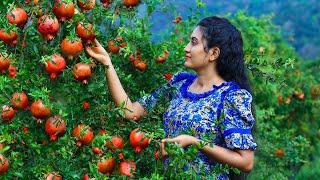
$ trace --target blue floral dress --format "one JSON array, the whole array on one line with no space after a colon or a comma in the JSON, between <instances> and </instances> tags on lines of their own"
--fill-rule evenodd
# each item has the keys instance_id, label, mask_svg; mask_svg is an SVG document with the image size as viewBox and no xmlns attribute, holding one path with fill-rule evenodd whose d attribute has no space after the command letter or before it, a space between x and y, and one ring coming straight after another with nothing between
<instances>
[{"instance_id":1,"label":"blue floral dress","mask_svg":"<svg viewBox=\"0 0 320 180\"><path fill-rule=\"evenodd\" d=\"M251 129L255 121L251 111L251 107L252 95L246 90L240 88L235 82L225 82L218 86L214 86L210 91L200 94L194 93L189 91L189 87L198 76L187 72L181 72L174 75L172 79L167 83L160 87L150 94L137 100L149 113L161 100L165 100L169 102L169 106L165 112L163 118L163 123L166 137L175 137L191 129L195 132L195 137L201 139L205 136L213 134L212 142L216 145L230 149L248 149L255 150L257 146L251 133ZM207 170L211 170L217 163L212 160L200 151L197 157L190 165L194 167L201 165ZM228 174L225 172L218 175L218 179L228 179Z\"/></svg>"}]
</instances>

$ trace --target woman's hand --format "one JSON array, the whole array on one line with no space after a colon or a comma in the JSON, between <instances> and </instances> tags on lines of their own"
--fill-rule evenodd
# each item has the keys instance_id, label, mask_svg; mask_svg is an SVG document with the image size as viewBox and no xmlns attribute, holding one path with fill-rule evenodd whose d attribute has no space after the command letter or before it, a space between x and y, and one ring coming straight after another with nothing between
<instances>
[{"instance_id":1,"label":"woman's hand","mask_svg":"<svg viewBox=\"0 0 320 180\"><path fill-rule=\"evenodd\" d=\"M184 147L194 144L198 143L199 141L198 139L192 136L188 135L179 135L179 136L172 138L167 138L162 140L161 143L176 143L183 147Z\"/></svg>"},{"instance_id":2,"label":"woman's hand","mask_svg":"<svg viewBox=\"0 0 320 180\"><path fill-rule=\"evenodd\" d=\"M98 41L96 38L94 41L94 45L91 47L87 46L86 49L87 53L92 57L94 58L99 62L105 65L108 65L110 60L109 54L107 52Z\"/></svg>"}]
</instances>

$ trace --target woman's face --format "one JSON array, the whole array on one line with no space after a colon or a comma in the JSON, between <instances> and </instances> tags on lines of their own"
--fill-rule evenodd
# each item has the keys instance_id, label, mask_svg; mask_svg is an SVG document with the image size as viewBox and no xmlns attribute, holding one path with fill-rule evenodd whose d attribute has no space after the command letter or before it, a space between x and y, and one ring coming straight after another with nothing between
<instances>
[{"instance_id":1,"label":"woman's face","mask_svg":"<svg viewBox=\"0 0 320 180\"><path fill-rule=\"evenodd\" d=\"M197 26L192 33L190 37L191 38L190 41L184 49L185 51L185 67L194 69L195 70L200 69L203 67L208 65L209 61L209 55L208 53L204 51L205 42L202 41L202 33L200 30L199 26Z\"/></svg>"}]
</instances>

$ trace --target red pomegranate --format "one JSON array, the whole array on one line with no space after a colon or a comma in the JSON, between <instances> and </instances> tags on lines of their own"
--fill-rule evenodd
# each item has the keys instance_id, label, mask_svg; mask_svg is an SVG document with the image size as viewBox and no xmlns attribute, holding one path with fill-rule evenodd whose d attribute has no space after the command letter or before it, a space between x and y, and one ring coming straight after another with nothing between
<instances>
[{"instance_id":1,"label":"red pomegranate","mask_svg":"<svg viewBox=\"0 0 320 180\"><path fill-rule=\"evenodd\" d=\"M47 15L42 15L38 20L38 30L47 41L54 39L54 37L57 33L59 29L60 26L58 21L56 17L52 17Z\"/></svg>"},{"instance_id":2,"label":"red pomegranate","mask_svg":"<svg viewBox=\"0 0 320 180\"><path fill-rule=\"evenodd\" d=\"M52 80L56 79L57 75L61 73L66 66L66 63L63 57L58 54L53 54L55 55L52 55L51 59L46 62L45 63L45 67L47 72Z\"/></svg>"},{"instance_id":3,"label":"red pomegranate","mask_svg":"<svg viewBox=\"0 0 320 180\"><path fill-rule=\"evenodd\" d=\"M81 38L84 41L93 41L95 39L96 35L95 36L93 25L90 23L78 23L76 29L77 36Z\"/></svg>"},{"instance_id":4,"label":"red pomegranate","mask_svg":"<svg viewBox=\"0 0 320 180\"><path fill-rule=\"evenodd\" d=\"M89 175L87 173L83 175L82 180L90 180Z\"/></svg>"},{"instance_id":5,"label":"red pomegranate","mask_svg":"<svg viewBox=\"0 0 320 180\"><path fill-rule=\"evenodd\" d=\"M33 0L33 4L36 5L38 4L38 0ZM30 0L25 0L25 3L28 4L32 1Z\"/></svg>"},{"instance_id":6,"label":"red pomegranate","mask_svg":"<svg viewBox=\"0 0 320 180\"><path fill-rule=\"evenodd\" d=\"M173 75L172 73L166 73L163 75L166 80L169 81L172 79Z\"/></svg>"},{"instance_id":7,"label":"red pomegranate","mask_svg":"<svg viewBox=\"0 0 320 180\"><path fill-rule=\"evenodd\" d=\"M76 79L83 82L85 84L87 84L87 79L90 78L92 73L91 74L91 69L90 65L82 63L77 63L73 68L73 72Z\"/></svg>"},{"instance_id":8,"label":"red pomegranate","mask_svg":"<svg viewBox=\"0 0 320 180\"><path fill-rule=\"evenodd\" d=\"M69 58L67 59L74 59L72 58L76 56L83 50L83 46L82 43L80 39L70 40L67 38L65 38L61 43L60 45L62 53L66 56Z\"/></svg>"},{"instance_id":9,"label":"red pomegranate","mask_svg":"<svg viewBox=\"0 0 320 180\"><path fill-rule=\"evenodd\" d=\"M120 174L131 177L133 177L133 173L134 173L136 169L136 165L134 161L130 160L128 161L124 161L120 162L119 166L119 170Z\"/></svg>"},{"instance_id":10,"label":"red pomegranate","mask_svg":"<svg viewBox=\"0 0 320 180\"><path fill-rule=\"evenodd\" d=\"M11 45L9 46L13 46L17 44L17 40L18 36L16 32L12 30L9 32L6 31L6 30L2 28L1 30L0 28L0 40L1 40L6 44Z\"/></svg>"},{"instance_id":11,"label":"red pomegranate","mask_svg":"<svg viewBox=\"0 0 320 180\"><path fill-rule=\"evenodd\" d=\"M108 8L111 3L111 0L100 0L100 1L105 8Z\"/></svg>"},{"instance_id":12,"label":"red pomegranate","mask_svg":"<svg viewBox=\"0 0 320 180\"><path fill-rule=\"evenodd\" d=\"M6 172L9 168L9 162L6 157L4 157L1 153L0 155L0 176Z\"/></svg>"},{"instance_id":13,"label":"red pomegranate","mask_svg":"<svg viewBox=\"0 0 320 180\"><path fill-rule=\"evenodd\" d=\"M137 153L140 153L143 149L147 147L149 142L149 138L145 137L143 132L140 132L138 128L137 128L133 130L132 130L130 134L129 139L131 146L135 149L133 150Z\"/></svg>"},{"instance_id":14,"label":"red pomegranate","mask_svg":"<svg viewBox=\"0 0 320 180\"><path fill-rule=\"evenodd\" d=\"M88 103L86 100L84 100L82 106L84 111L87 111L90 107L89 101Z\"/></svg>"},{"instance_id":15,"label":"red pomegranate","mask_svg":"<svg viewBox=\"0 0 320 180\"><path fill-rule=\"evenodd\" d=\"M93 153L99 155L103 154L103 151L98 147L93 147L92 150Z\"/></svg>"},{"instance_id":16,"label":"red pomegranate","mask_svg":"<svg viewBox=\"0 0 320 180\"><path fill-rule=\"evenodd\" d=\"M94 135L90 127L84 124L81 124L77 126L73 129L72 136L77 138L77 145L79 145L79 146L88 144L93 140L94 136Z\"/></svg>"},{"instance_id":17,"label":"red pomegranate","mask_svg":"<svg viewBox=\"0 0 320 180\"><path fill-rule=\"evenodd\" d=\"M11 122L15 115L15 110L13 108L6 105L3 105L2 108L2 121L5 122Z\"/></svg>"},{"instance_id":18,"label":"red pomegranate","mask_svg":"<svg viewBox=\"0 0 320 180\"><path fill-rule=\"evenodd\" d=\"M144 62L140 60L139 61L135 61L134 64L135 68L141 71L145 71L147 67L147 64Z\"/></svg>"},{"instance_id":19,"label":"red pomegranate","mask_svg":"<svg viewBox=\"0 0 320 180\"><path fill-rule=\"evenodd\" d=\"M0 71L1 73L5 73L8 69L10 65L10 61L11 61L7 55L2 55L4 54L0 53Z\"/></svg>"},{"instance_id":20,"label":"red pomegranate","mask_svg":"<svg viewBox=\"0 0 320 180\"><path fill-rule=\"evenodd\" d=\"M165 62L169 55L169 51L168 50L164 50L166 51L161 55L158 57L157 56L156 62L161 64Z\"/></svg>"},{"instance_id":21,"label":"red pomegranate","mask_svg":"<svg viewBox=\"0 0 320 180\"><path fill-rule=\"evenodd\" d=\"M18 8L15 8L10 12L7 14L7 17L9 21L9 23L14 24L16 24L18 26L22 26L27 22L28 18L28 16L25 10L21 8L17 7Z\"/></svg>"},{"instance_id":22,"label":"red pomegranate","mask_svg":"<svg viewBox=\"0 0 320 180\"><path fill-rule=\"evenodd\" d=\"M112 136L111 142L110 140L107 140L106 146L110 149L122 149L124 146L124 140L119 136Z\"/></svg>"},{"instance_id":23,"label":"red pomegranate","mask_svg":"<svg viewBox=\"0 0 320 180\"><path fill-rule=\"evenodd\" d=\"M63 180L62 176L61 176L58 174L53 172L48 174L47 173L46 180Z\"/></svg>"},{"instance_id":24,"label":"red pomegranate","mask_svg":"<svg viewBox=\"0 0 320 180\"><path fill-rule=\"evenodd\" d=\"M111 175L115 168L116 164L116 162L114 158L113 157L109 157L111 158L105 159L100 160L97 164L98 170L99 172L107 175Z\"/></svg>"},{"instance_id":25,"label":"red pomegranate","mask_svg":"<svg viewBox=\"0 0 320 180\"><path fill-rule=\"evenodd\" d=\"M57 140L57 136L60 136L64 134L66 129L66 125L64 120L60 118L61 117L57 115L49 118L48 118L45 124L45 132L50 136L50 140L52 141L56 141Z\"/></svg>"},{"instance_id":26,"label":"red pomegranate","mask_svg":"<svg viewBox=\"0 0 320 180\"><path fill-rule=\"evenodd\" d=\"M83 10L91 10L95 5L95 0L77 0L77 3L79 7Z\"/></svg>"},{"instance_id":27,"label":"red pomegranate","mask_svg":"<svg viewBox=\"0 0 320 180\"><path fill-rule=\"evenodd\" d=\"M23 92L17 93L19 92L17 92L13 94L11 100L10 99L11 105L14 107L12 108L19 109L26 109L28 105L28 99L27 95Z\"/></svg>"},{"instance_id":28,"label":"red pomegranate","mask_svg":"<svg viewBox=\"0 0 320 180\"><path fill-rule=\"evenodd\" d=\"M60 0L56 0L54 5L53 7L53 11L56 16L57 17L59 21L64 21L68 20L72 18L75 12L75 8L73 2L69 2L67 3Z\"/></svg>"},{"instance_id":29,"label":"red pomegranate","mask_svg":"<svg viewBox=\"0 0 320 180\"><path fill-rule=\"evenodd\" d=\"M8 69L9 71L9 77L13 78L16 77L16 67L12 65L10 65Z\"/></svg>"},{"instance_id":30,"label":"red pomegranate","mask_svg":"<svg viewBox=\"0 0 320 180\"><path fill-rule=\"evenodd\" d=\"M137 6L140 2L140 0L123 0L123 4L127 7L132 7Z\"/></svg>"},{"instance_id":31,"label":"red pomegranate","mask_svg":"<svg viewBox=\"0 0 320 180\"><path fill-rule=\"evenodd\" d=\"M31 105L30 110L32 114L35 118L40 119L46 118L50 115L51 111L50 108L46 107L41 100L38 100L34 101Z\"/></svg>"},{"instance_id":32,"label":"red pomegranate","mask_svg":"<svg viewBox=\"0 0 320 180\"><path fill-rule=\"evenodd\" d=\"M119 45L118 47L117 45L113 40L109 40L108 42L108 46L109 52L113 53L114 54L118 54L120 49Z\"/></svg>"}]
</instances>

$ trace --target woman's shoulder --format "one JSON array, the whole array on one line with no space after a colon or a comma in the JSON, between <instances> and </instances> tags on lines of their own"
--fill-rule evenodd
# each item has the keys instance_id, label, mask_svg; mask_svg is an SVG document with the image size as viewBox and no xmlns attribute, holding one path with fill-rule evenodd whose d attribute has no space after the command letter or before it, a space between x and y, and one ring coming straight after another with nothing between
<instances>
[{"instance_id":1,"label":"woman's shoulder","mask_svg":"<svg viewBox=\"0 0 320 180\"><path fill-rule=\"evenodd\" d=\"M226 100L230 103L235 104L246 102L251 102L252 100L252 95L248 90L241 88L237 85L233 87L235 88L231 88L231 90L229 90L226 96Z\"/></svg>"},{"instance_id":2,"label":"woman's shoulder","mask_svg":"<svg viewBox=\"0 0 320 180\"><path fill-rule=\"evenodd\" d=\"M174 84L175 84L182 81L188 79L197 77L196 76L196 75L186 71L182 71L180 72L176 72L178 73L174 74L171 80L171 83Z\"/></svg>"}]
</instances>

